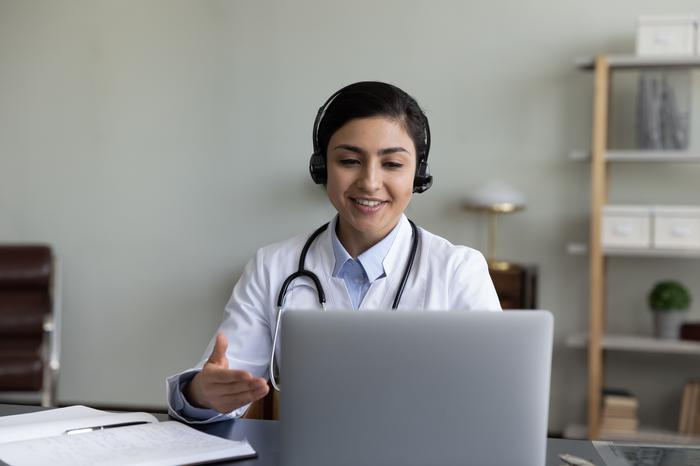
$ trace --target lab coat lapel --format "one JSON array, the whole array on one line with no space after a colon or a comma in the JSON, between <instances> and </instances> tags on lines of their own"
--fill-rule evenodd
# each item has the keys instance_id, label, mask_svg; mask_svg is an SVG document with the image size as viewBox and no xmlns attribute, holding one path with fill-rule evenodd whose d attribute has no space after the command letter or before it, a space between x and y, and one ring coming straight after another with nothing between
<instances>
[{"instance_id":1,"label":"lab coat lapel","mask_svg":"<svg viewBox=\"0 0 700 466\"><path fill-rule=\"evenodd\" d=\"M412 229L405 215L402 215L399 221L399 231L388 253L383 262L386 277L375 280L371 285L359 308L363 310L370 310L391 309L394 297L400 283L409 256L412 236ZM331 228L335 228L337 217L330 222L329 226L314 242L308 253L306 263L306 269L315 273L318 277L325 290L327 303L326 304L327 309L353 309L352 304L343 279L332 277L335 261L332 246Z\"/></svg>"},{"instance_id":2,"label":"lab coat lapel","mask_svg":"<svg viewBox=\"0 0 700 466\"><path fill-rule=\"evenodd\" d=\"M367 293L360 306L360 309L374 310L391 309L395 295L401 280L410 249L412 229L405 215L402 215L399 221L399 230L396 237L383 262L383 266L386 277L375 280L371 285Z\"/></svg>"},{"instance_id":3,"label":"lab coat lapel","mask_svg":"<svg viewBox=\"0 0 700 466\"><path fill-rule=\"evenodd\" d=\"M331 277L335 264L335 257L333 253L332 242L331 229L335 227L337 220L337 216L329 225L327 229L318 237L310 249L307 258L306 268L316 274L325 290L326 298L326 309L352 309L352 304L343 279Z\"/></svg>"}]
</instances>

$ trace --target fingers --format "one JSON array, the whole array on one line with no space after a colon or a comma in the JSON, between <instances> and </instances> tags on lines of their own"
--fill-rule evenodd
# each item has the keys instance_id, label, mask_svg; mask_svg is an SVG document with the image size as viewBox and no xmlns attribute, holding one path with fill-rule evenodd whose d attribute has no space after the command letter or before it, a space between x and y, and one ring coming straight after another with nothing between
<instances>
[{"instance_id":1,"label":"fingers","mask_svg":"<svg viewBox=\"0 0 700 466\"><path fill-rule=\"evenodd\" d=\"M228 397L246 393L248 392L263 391L263 389L267 389L267 383L264 379L258 378L254 378L254 379L229 383L211 384L208 388L209 395L214 398L217 397Z\"/></svg>"},{"instance_id":2,"label":"fingers","mask_svg":"<svg viewBox=\"0 0 700 466\"><path fill-rule=\"evenodd\" d=\"M230 369L226 353L228 346L228 341L223 333L217 333L211 354L201 370L189 385L188 389L192 399L200 406L212 408L221 413L230 412L242 406L265 396L269 390L266 379L255 377L247 371Z\"/></svg>"},{"instance_id":3,"label":"fingers","mask_svg":"<svg viewBox=\"0 0 700 466\"><path fill-rule=\"evenodd\" d=\"M226 356L226 352L228 345L227 339L224 334L221 332L216 335L215 344L211 354L207 362L222 368L228 368L228 360Z\"/></svg>"},{"instance_id":4,"label":"fingers","mask_svg":"<svg viewBox=\"0 0 700 466\"><path fill-rule=\"evenodd\" d=\"M239 407L262 398L268 393L269 389L266 385L257 389L223 396L220 398L223 402L230 403Z\"/></svg>"},{"instance_id":5,"label":"fingers","mask_svg":"<svg viewBox=\"0 0 700 466\"><path fill-rule=\"evenodd\" d=\"M254 377L249 372L241 370L237 370L222 368L212 364L211 364L204 367L202 371L206 373L206 378L209 383L222 383L224 384L250 380Z\"/></svg>"},{"instance_id":6,"label":"fingers","mask_svg":"<svg viewBox=\"0 0 700 466\"><path fill-rule=\"evenodd\" d=\"M220 384L209 387L210 389L209 397L211 401L210 406L217 411L224 413L230 412L252 402L262 398L268 393L269 389L264 379L257 378L250 381L238 382L226 385Z\"/></svg>"}]
</instances>

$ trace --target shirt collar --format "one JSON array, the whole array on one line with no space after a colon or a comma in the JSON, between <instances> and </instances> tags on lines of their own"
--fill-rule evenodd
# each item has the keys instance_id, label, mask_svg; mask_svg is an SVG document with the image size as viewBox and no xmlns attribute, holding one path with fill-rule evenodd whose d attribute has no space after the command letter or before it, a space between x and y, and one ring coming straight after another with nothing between
<instances>
[{"instance_id":1,"label":"shirt collar","mask_svg":"<svg viewBox=\"0 0 700 466\"><path fill-rule=\"evenodd\" d=\"M372 282L385 274L383 263L400 229L401 222L399 221L386 237L366 251L359 255L357 259L364 269L370 282ZM337 214L330 226L333 250L335 258L335 264L332 276L336 277L343 265L349 260L353 260L339 240L336 233L336 228L338 217Z\"/></svg>"}]
</instances>

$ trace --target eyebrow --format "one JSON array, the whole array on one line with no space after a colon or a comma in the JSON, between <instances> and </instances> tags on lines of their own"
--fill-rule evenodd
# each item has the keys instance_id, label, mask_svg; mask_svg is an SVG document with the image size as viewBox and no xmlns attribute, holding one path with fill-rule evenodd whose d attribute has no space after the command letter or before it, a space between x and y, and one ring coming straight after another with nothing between
<instances>
[{"instance_id":1,"label":"eyebrow","mask_svg":"<svg viewBox=\"0 0 700 466\"><path fill-rule=\"evenodd\" d=\"M366 151L357 146L346 144L341 144L334 147L332 150L342 149L362 155L367 155ZM409 151L402 147L398 146L396 147L392 147L384 148L379 151L379 155L385 155L400 152L404 152L410 155Z\"/></svg>"}]
</instances>

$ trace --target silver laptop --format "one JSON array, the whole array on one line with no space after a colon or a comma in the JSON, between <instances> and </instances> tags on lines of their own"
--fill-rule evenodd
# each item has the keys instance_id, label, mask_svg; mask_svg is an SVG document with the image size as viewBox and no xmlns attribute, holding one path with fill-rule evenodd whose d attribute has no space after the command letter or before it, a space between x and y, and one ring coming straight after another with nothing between
<instances>
[{"instance_id":1,"label":"silver laptop","mask_svg":"<svg viewBox=\"0 0 700 466\"><path fill-rule=\"evenodd\" d=\"M545 465L545 460L553 326L552 314L544 311L473 312L427 312L286 311L281 318L281 464L285 466L346 465L499 465Z\"/></svg>"}]
</instances>

